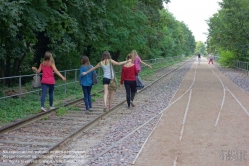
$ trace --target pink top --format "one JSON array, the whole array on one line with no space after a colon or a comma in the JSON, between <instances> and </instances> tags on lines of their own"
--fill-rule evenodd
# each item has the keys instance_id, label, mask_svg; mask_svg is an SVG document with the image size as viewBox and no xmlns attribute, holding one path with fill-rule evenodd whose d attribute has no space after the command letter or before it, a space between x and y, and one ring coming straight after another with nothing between
<instances>
[{"instance_id":1,"label":"pink top","mask_svg":"<svg viewBox=\"0 0 249 166\"><path fill-rule=\"evenodd\" d=\"M45 65L47 66L43 65L43 61L41 64L42 76L42 78L41 83L48 84L55 84L55 81L52 67L51 67L49 62Z\"/></svg>"},{"instance_id":2,"label":"pink top","mask_svg":"<svg viewBox=\"0 0 249 166\"><path fill-rule=\"evenodd\" d=\"M141 60L139 56L136 56L136 59L134 61L134 65L135 65L138 72L142 71L141 70L141 68L140 64Z\"/></svg>"}]
</instances>

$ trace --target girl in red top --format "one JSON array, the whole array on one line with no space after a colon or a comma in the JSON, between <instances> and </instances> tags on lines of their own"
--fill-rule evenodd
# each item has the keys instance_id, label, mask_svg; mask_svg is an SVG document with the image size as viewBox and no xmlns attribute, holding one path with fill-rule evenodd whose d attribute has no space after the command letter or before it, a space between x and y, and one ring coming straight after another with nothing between
<instances>
[{"instance_id":1,"label":"girl in red top","mask_svg":"<svg viewBox=\"0 0 249 166\"><path fill-rule=\"evenodd\" d=\"M55 65L54 60L51 53L47 51L45 54L43 62L40 65L38 69L36 67L32 67L32 71L33 69L36 73L40 73L42 70L42 78L41 83L42 91L41 104L41 108L42 112L46 112L46 110L44 107L45 100L47 91L47 89L49 89L49 93L50 109L54 109L53 104L54 91L54 87L55 81L53 71L64 81L67 79L63 76L61 74L57 69Z\"/></svg>"},{"instance_id":2,"label":"girl in red top","mask_svg":"<svg viewBox=\"0 0 249 166\"><path fill-rule=\"evenodd\" d=\"M137 70L135 65L133 64L134 56L133 58L132 54L128 54L126 59L128 60L131 59L132 61L133 62L129 62L122 67L122 71L121 76L120 86L125 85L126 93L126 98L128 106L129 109L131 104L133 106L136 106L133 104L133 100L135 96L136 88L136 75L138 74L138 70Z\"/></svg>"}]
</instances>

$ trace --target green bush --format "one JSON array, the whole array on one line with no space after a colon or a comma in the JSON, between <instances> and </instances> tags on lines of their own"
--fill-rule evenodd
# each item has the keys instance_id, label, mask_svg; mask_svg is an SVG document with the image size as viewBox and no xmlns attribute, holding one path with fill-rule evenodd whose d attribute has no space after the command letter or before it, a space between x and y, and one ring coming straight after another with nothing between
<instances>
[{"instance_id":1,"label":"green bush","mask_svg":"<svg viewBox=\"0 0 249 166\"><path fill-rule=\"evenodd\" d=\"M230 63L234 60L237 60L237 57L236 57L234 52L227 50L220 50L219 52L219 56L220 56L218 60L218 62L219 62L221 66L227 67L231 67L232 63Z\"/></svg>"}]
</instances>

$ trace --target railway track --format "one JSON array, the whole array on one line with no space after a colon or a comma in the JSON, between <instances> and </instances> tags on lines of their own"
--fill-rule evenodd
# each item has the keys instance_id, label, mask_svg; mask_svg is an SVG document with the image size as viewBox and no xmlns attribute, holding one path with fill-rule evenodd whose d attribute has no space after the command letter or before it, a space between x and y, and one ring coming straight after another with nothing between
<instances>
[{"instance_id":1,"label":"railway track","mask_svg":"<svg viewBox=\"0 0 249 166\"><path fill-rule=\"evenodd\" d=\"M131 113L131 110L121 109L125 101L125 92L121 89L115 93L113 104L115 106L107 112L103 112L102 98L93 102L93 107L90 113L86 113L85 111L74 111L83 107L83 101L79 100L66 104L70 106L65 116L58 116L55 110L43 113L7 127L0 129L1 158L0 165L39 165L54 157L48 157L50 156L61 155L52 153L61 151L70 153L66 149L76 140L80 137L94 128L97 133L96 126L101 128L101 121L109 118L113 123L117 120ZM158 70L151 80L145 82L146 86L143 90L139 91L135 96L141 100L146 100L141 94L148 88L149 88L158 81L188 62L180 63L172 69L171 67L164 69ZM54 160L55 164L58 161ZM115 111L116 113L112 115Z\"/></svg>"}]
</instances>

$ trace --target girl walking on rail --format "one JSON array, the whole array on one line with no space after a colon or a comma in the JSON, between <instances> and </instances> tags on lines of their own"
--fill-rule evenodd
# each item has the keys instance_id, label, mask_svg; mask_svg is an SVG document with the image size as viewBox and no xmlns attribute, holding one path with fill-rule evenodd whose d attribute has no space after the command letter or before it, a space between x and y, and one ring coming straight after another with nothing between
<instances>
[{"instance_id":1,"label":"girl walking on rail","mask_svg":"<svg viewBox=\"0 0 249 166\"><path fill-rule=\"evenodd\" d=\"M53 106L54 92L54 88L55 80L54 76L53 71L64 81L66 81L66 78L63 76L61 74L56 68L54 60L52 56L52 53L47 51L44 56L44 60L43 61L40 65L38 69L36 67L32 67L32 71L33 69L36 73L40 73L42 70L42 78L41 83L42 91L41 104L41 108L42 112L46 112L47 111L44 106L46 96L47 92L47 89L49 89L49 94L50 110L55 108Z\"/></svg>"},{"instance_id":2,"label":"girl walking on rail","mask_svg":"<svg viewBox=\"0 0 249 166\"><path fill-rule=\"evenodd\" d=\"M114 79L115 75L112 65L122 65L126 63L131 62L131 59L127 60L128 61L118 62L114 61L111 57L110 53L108 51L104 51L106 52L103 52L101 61L94 67L87 71L82 73L83 76L94 70L95 70L100 67L102 67L104 73L103 77L104 95L104 111L108 110L107 109L107 104L108 90L109 92L109 106L110 110L112 108L112 104L114 92L117 89L113 89L110 87L109 86L111 79Z\"/></svg>"},{"instance_id":3,"label":"girl walking on rail","mask_svg":"<svg viewBox=\"0 0 249 166\"><path fill-rule=\"evenodd\" d=\"M135 96L136 90L136 76L138 73L138 69L137 71L135 64L134 66L133 62L129 62L123 66L122 69L120 84L120 87L124 84L126 91L126 98L128 106L128 110L129 109L131 104L133 108L135 106L133 102ZM128 54L126 59L128 60L131 59L131 60L135 58L131 55L133 54Z\"/></svg>"},{"instance_id":4,"label":"girl walking on rail","mask_svg":"<svg viewBox=\"0 0 249 166\"><path fill-rule=\"evenodd\" d=\"M152 68L151 66L141 60L141 59L137 53L137 52L136 50L132 50L131 54L132 56L134 65L135 65L138 72L139 73L140 73L142 69L141 67L141 63L150 68ZM138 73L136 77L137 82L136 93L138 89L142 89L144 86L143 82L140 76L139 75Z\"/></svg>"},{"instance_id":5,"label":"girl walking on rail","mask_svg":"<svg viewBox=\"0 0 249 166\"><path fill-rule=\"evenodd\" d=\"M87 113L92 107L91 91L93 82L92 78L94 73L96 74L96 73L95 69L94 71L83 76L81 73L89 70L94 67L91 65L90 64L89 58L87 56L83 56L81 59L82 66L81 64L79 78L80 84L82 87L82 89L84 97L84 101Z\"/></svg>"},{"instance_id":6,"label":"girl walking on rail","mask_svg":"<svg viewBox=\"0 0 249 166\"><path fill-rule=\"evenodd\" d=\"M138 73L141 72L141 63L150 68L151 68L153 67L148 64L142 61L138 54L137 55L137 51L136 50L132 50L131 55L132 53L132 57L134 57L134 61L133 62L136 67L138 71Z\"/></svg>"}]
</instances>

